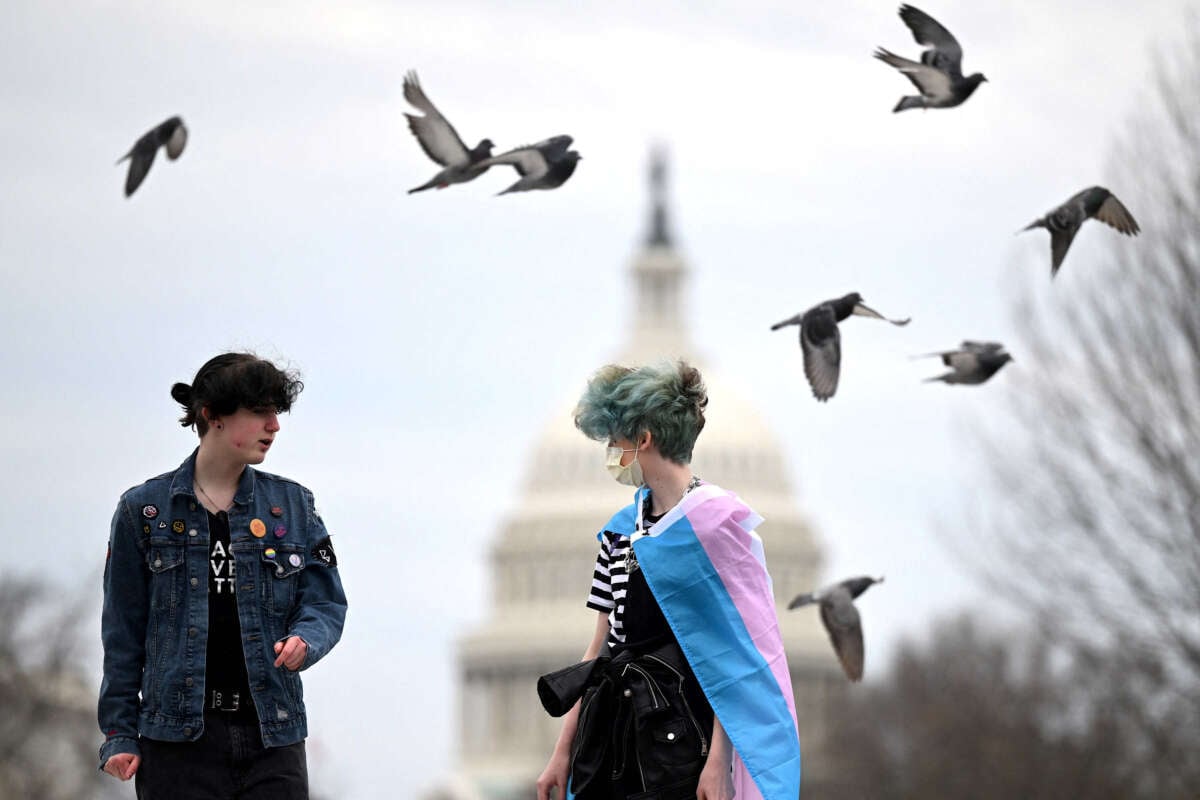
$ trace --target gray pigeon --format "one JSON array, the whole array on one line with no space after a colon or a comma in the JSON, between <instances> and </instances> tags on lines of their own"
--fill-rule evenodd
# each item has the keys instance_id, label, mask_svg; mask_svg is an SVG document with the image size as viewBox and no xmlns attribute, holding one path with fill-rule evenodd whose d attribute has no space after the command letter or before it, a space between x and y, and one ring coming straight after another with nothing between
<instances>
[{"instance_id":1,"label":"gray pigeon","mask_svg":"<svg viewBox=\"0 0 1200 800\"><path fill-rule=\"evenodd\" d=\"M517 148L488 159L482 163L488 165L511 164L522 178L498 194L535 190L549 190L561 186L574 173L578 161L582 158L578 152L568 149L573 140L569 135L558 135L534 144Z\"/></svg>"},{"instance_id":2,"label":"gray pigeon","mask_svg":"<svg viewBox=\"0 0 1200 800\"><path fill-rule=\"evenodd\" d=\"M897 112L912 108L950 108L965 102L986 78L981 72L964 77L961 69L962 53L961 46L949 31L926 13L910 5L902 5L899 10L900 17L912 32L917 43L927 46L918 62L901 57L881 47L877 49L874 56L900 71L913 83L920 92L920 96L904 96L892 111Z\"/></svg>"},{"instance_id":3,"label":"gray pigeon","mask_svg":"<svg viewBox=\"0 0 1200 800\"><path fill-rule=\"evenodd\" d=\"M1075 236L1084 222L1089 218L1095 218L1125 235L1134 236L1141 232L1138 224L1126 207L1108 189L1098 186L1093 186L1078 193L1057 208L1026 226L1022 231L1045 227L1051 234L1051 249L1052 257L1051 270L1052 278L1056 275Z\"/></svg>"},{"instance_id":4,"label":"gray pigeon","mask_svg":"<svg viewBox=\"0 0 1200 800\"><path fill-rule=\"evenodd\" d=\"M840 333L837 324L852 315L866 316L884 320L899 326L908 324L911 319L889 320L863 303L861 295L855 292L838 299L826 301L806 311L771 326L772 331L790 325L800 325L799 339L803 355L804 369L814 395L820 401L825 402L836 393L840 372Z\"/></svg>"},{"instance_id":5,"label":"gray pigeon","mask_svg":"<svg viewBox=\"0 0 1200 800\"><path fill-rule=\"evenodd\" d=\"M863 576L844 580L816 592L797 595L788 605L789 610L818 602L822 622L827 631L836 654L848 678L855 682L862 680L864 660L864 646L860 616L852 601L874 584L883 582L884 577L874 578Z\"/></svg>"},{"instance_id":6,"label":"gray pigeon","mask_svg":"<svg viewBox=\"0 0 1200 800\"><path fill-rule=\"evenodd\" d=\"M490 156L493 145L490 139L483 139L472 150L468 149L453 127L426 96L421 87L415 71L409 71L404 78L403 89L406 100L424 113L424 117L405 113L411 131L427 156L445 168L426 183L409 190L409 194L432 188L444 189L451 184L467 182L481 175L488 167L480 163Z\"/></svg>"},{"instance_id":7,"label":"gray pigeon","mask_svg":"<svg viewBox=\"0 0 1200 800\"><path fill-rule=\"evenodd\" d=\"M149 131L138 140L127 154L115 163L119 164L126 160L130 160L124 191L126 197L131 196L142 183L149 171L160 147L165 147L168 158L175 161L182 153L187 142L187 130L180 116L173 116Z\"/></svg>"},{"instance_id":8,"label":"gray pigeon","mask_svg":"<svg viewBox=\"0 0 1200 800\"><path fill-rule=\"evenodd\" d=\"M965 340L959 349L926 354L921 357L939 356L945 365L951 368L951 371L942 375L925 379L926 382L940 381L949 384L960 384L977 385L987 381L1007 363L1012 360L1012 356L1006 352L1003 345L997 342L984 342Z\"/></svg>"}]
</instances>

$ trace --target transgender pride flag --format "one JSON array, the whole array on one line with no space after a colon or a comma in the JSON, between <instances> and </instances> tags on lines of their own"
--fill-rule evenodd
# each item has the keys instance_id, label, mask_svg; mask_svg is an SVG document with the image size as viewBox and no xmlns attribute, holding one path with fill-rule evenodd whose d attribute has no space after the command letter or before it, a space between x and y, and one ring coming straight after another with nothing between
<instances>
[{"instance_id":1,"label":"transgender pride flag","mask_svg":"<svg viewBox=\"0 0 1200 800\"><path fill-rule=\"evenodd\" d=\"M637 561L703 690L734 747L734 786L738 800L796 800L799 794L801 766L793 693L761 539L754 531L763 519L731 493L711 484L703 484L689 493L648 531L641 530L641 511L647 488L638 489L634 504L615 514L607 530L630 536Z\"/></svg>"}]
</instances>

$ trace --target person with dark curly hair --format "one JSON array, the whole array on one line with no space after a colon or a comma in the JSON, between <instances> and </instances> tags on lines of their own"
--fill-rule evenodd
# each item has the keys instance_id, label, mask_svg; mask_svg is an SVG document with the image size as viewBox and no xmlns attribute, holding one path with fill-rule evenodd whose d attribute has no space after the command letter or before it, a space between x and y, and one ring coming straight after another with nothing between
<instances>
[{"instance_id":1,"label":"person with dark curly hair","mask_svg":"<svg viewBox=\"0 0 1200 800\"><path fill-rule=\"evenodd\" d=\"M318 662L340 640L347 608L334 549L310 491L294 481L257 470L280 433L279 415L290 410L303 386L298 376L250 353L217 355L202 366L191 384L175 383L170 394L183 408L182 424L199 432L199 446L180 466L123 493L113 516L104 576L102 631L104 658L97 718L106 740L100 750L100 769L122 780L134 779L140 800L308 798L305 744L307 728L300 673Z\"/></svg>"},{"instance_id":2,"label":"person with dark curly hair","mask_svg":"<svg viewBox=\"0 0 1200 800\"><path fill-rule=\"evenodd\" d=\"M617 512L602 530L587 606L598 612L595 630L582 662L539 678L538 695L549 714L566 717L553 752L537 784L537 800L550 800L551 794L581 800L726 800L796 800L800 787L800 755L793 695L761 539L753 532L762 519L734 495L693 475L690 465L695 441L704 426L708 395L699 371L683 361L637 368L609 365L594 374L576 409L575 424L587 437L608 443L606 468L618 482L637 487L632 504Z\"/></svg>"}]
</instances>

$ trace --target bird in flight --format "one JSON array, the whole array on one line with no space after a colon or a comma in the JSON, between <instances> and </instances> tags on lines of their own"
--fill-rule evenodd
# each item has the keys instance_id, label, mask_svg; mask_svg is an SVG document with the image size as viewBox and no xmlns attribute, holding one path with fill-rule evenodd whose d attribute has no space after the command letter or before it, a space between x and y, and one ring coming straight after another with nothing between
<instances>
[{"instance_id":1,"label":"bird in flight","mask_svg":"<svg viewBox=\"0 0 1200 800\"><path fill-rule=\"evenodd\" d=\"M1021 232L1037 228L1045 228L1051 233L1051 276L1055 276L1060 267L1075 236L1084 222L1090 218L1095 218L1125 235L1136 236L1140 231L1138 224L1130 212L1107 188L1094 186L1079 192L1061 205L1028 225Z\"/></svg>"},{"instance_id":2,"label":"bird in flight","mask_svg":"<svg viewBox=\"0 0 1200 800\"><path fill-rule=\"evenodd\" d=\"M126 160L130 161L124 191L126 197L131 196L143 182L153 163L159 147L165 147L168 158L174 161L181 155L186 144L188 132L180 116L173 116L149 131L137 140L129 152L115 163L119 164Z\"/></svg>"},{"instance_id":3,"label":"bird in flight","mask_svg":"<svg viewBox=\"0 0 1200 800\"><path fill-rule=\"evenodd\" d=\"M516 169L520 179L499 194L536 190L547 190L559 187L573 174L581 157L577 151L568 149L573 141L572 136L558 135L534 144L516 148L483 161L485 165L510 164Z\"/></svg>"},{"instance_id":4,"label":"bird in flight","mask_svg":"<svg viewBox=\"0 0 1200 800\"><path fill-rule=\"evenodd\" d=\"M433 188L443 189L454 183L463 183L472 180L485 172L489 166L480 164L490 156L494 145L490 139L483 139L472 149L468 149L453 127L426 96L420 84L415 70L406 74L403 84L404 96L411 105L423 112L423 116L405 113L411 131L428 157L444 168L426 183L409 190L409 194Z\"/></svg>"},{"instance_id":5,"label":"bird in flight","mask_svg":"<svg viewBox=\"0 0 1200 800\"><path fill-rule=\"evenodd\" d=\"M855 682L862 680L864 661L864 646L861 619L853 601L874 584L883 582L883 577L876 578L862 576L844 580L815 592L799 594L789 604L787 609L791 610L813 603L818 603L822 622L829 636L835 652L848 679Z\"/></svg>"},{"instance_id":6,"label":"bird in flight","mask_svg":"<svg viewBox=\"0 0 1200 800\"><path fill-rule=\"evenodd\" d=\"M953 35L932 17L914 6L902 5L898 13L918 43L926 46L918 62L897 55L881 47L876 50L874 56L900 71L916 86L920 95L902 97L893 110L898 112L913 108L947 108L957 106L966 101L986 79L982 72L963 77L962 68L962 48Z\"/></svg>"},{"instance_id":7,"label":"bird in flight","mask_svg":"<svg viewBox=\"0 0 1200 800\"><path fill-rule=\"evenodd\" d=\"M805 374L818 401L826 401L835 394L840 376L841 350L838 324L852 315L867 316L887 321L898 326L909 324L910 318L895 320L888 319L864 304L860 293L854 292L837 299L825 301L804 312L772 325L770 330L777 330L788 325L800 325L799 340L803 356Z\"/></svg>"},{"instance_id":8,"label":"bird in flight","mask_svg":"<svg viewBox=\"0 0 1200 800\"><path fill-rule=\"evenodd\" d=\"M1000 343L965 340L958 349L926 354L920 357L938 356L951 371L939 376L927 378L926 382L940 381L949 384L979 385L987 381L1013 358Z\"/></svg>"}]
</instances>

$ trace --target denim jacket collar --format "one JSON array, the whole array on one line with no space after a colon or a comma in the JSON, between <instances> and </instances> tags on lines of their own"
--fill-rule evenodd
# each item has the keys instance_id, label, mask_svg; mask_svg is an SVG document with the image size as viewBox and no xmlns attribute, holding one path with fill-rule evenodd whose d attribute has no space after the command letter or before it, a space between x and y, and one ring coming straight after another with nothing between
<instances>
[{"instance_id":1,"label":"denim jacket collar","mask_svg":"<svg viewBox=\"0 0 1200 800\"><path fill-rule=\"evenodd\" d=\"M170 492L173 497L181 494L191 498L196 499L193 489L195 478L195 464L198 453L198 446L180 466L176 471L171 484ZM234 498L234 504L247 506L253 503L255 483L254 471L251 467L245 466L241 474Z\"/></svg>"}]
</instances>

